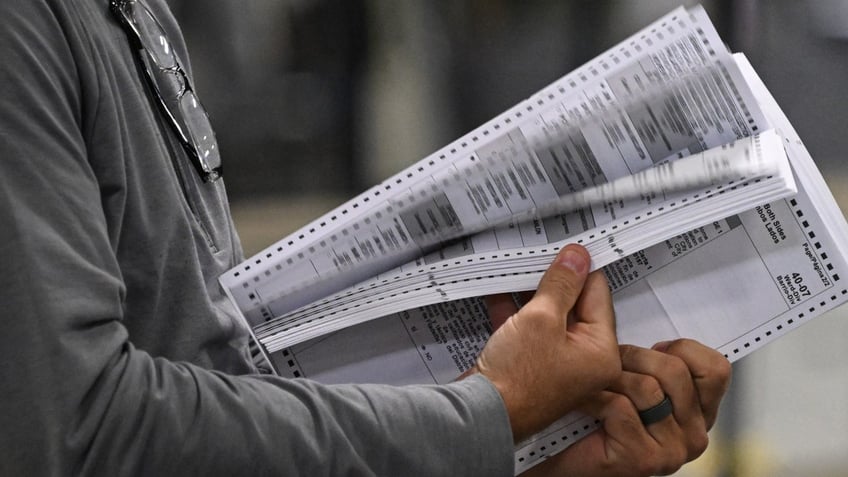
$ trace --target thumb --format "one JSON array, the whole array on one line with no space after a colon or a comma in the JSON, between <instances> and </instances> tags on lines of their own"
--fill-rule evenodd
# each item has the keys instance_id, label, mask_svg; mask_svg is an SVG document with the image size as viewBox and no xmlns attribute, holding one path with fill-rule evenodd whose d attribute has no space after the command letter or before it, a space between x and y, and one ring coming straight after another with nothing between
<instances>
[{"instance_id":1,"label":"thumb","mask_svg":"<svg viewBox=\"0 0 848 477\"><path fill-rule=\"evenodd\" d=\"M590 267L590 256L584 247L576 244L569 244L561 250L543 276L538 286L537 291L533 298L526 306L531 307L537 307L541 310L547 310L544 316L552 316L564 320L577 301L583 289Z\"/></svg>"}]
</instances>

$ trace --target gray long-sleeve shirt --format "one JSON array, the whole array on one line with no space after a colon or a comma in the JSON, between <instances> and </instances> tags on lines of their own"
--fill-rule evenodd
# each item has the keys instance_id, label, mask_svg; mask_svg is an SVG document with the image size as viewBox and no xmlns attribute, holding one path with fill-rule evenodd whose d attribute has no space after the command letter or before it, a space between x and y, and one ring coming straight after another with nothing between
<instances>
[{"instance_id":1,"label":"gray long-sleeve shirt","mask_svg":"<svg viewBox=\"0 0 848 477\"><path fill-rule=\"evenodd\" d=\"M441 387L329 386L253 374L245 352L246 330L218 289L217 276L240 261L240 246L232 226L222 182L203 185L150 98L124 32L110 14L107 0L30 0L0 2L0 379L0 475L230 475L254 472L288 475L512 475L512 442L504 406L490 382L479 376ZM182 59L187 59L180 33L163 0L147 1L169 33ZM232 173L239 167L225 156L225 168Z\"/></svg>"}]
</instances>

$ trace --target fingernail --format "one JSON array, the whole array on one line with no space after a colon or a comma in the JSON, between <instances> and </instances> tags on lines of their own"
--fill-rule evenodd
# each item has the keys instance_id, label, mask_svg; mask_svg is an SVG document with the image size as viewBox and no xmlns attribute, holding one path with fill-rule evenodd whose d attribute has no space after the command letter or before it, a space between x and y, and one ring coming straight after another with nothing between
<instances>
[{"instance_id":1,"label":"fingernail","mask_svg":"<svg viewBox=\"0 0 848 477\"><path fill-rule=\"evenodd\" d=\"M664 352L668 350L672 342L670 341L664 341L656 343L652 347L652 349L656 351Z\"/></svg>"},{"instance_id":2,"label":"fingernail","mask_svg":"<svg viewBox=\"0 0 848 477\"><path fill-rule=\"evenodd\" d=\"M584 255L570 249L566 249L560 256L559 263L569 269L577 273L585 273L588 267L588 262Z\"/></svg>"}]
</instances>

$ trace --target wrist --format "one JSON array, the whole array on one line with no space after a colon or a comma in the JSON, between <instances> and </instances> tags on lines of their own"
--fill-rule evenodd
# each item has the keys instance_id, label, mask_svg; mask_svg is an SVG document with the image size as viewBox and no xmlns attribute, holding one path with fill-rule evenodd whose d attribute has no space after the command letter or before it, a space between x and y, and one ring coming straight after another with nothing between
<instances>
[{"instance_id":1,"label":"wrist","mask_svg":"<svg viewBox=\"0 0 848 477\"><path fill-rule=\"evenodd\" d=\"M540 408L529 403L521 390L507 379L500 378L487 373L485 367L475 366L475 370L489 381L497 392L504 407L515 445L523 441L541 428L543 424L534 424L543 420L534 415L533 410Z\"/></svg>"}]
</instances>

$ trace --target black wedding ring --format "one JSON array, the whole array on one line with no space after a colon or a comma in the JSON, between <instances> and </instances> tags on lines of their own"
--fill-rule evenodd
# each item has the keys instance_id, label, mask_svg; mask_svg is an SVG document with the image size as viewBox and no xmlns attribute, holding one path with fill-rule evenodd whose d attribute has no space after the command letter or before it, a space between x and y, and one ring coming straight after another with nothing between
<instances>
[{"instance_id":1,"label":"black wedding ring","mask_svg":"<svg viewBox=\"0 0 848 477\"><path fill-rule=\"evenodd\" d=\"M665 395L662 401L656 405L648 409L638 412L639 417L643 425L647 426L660 421L671 415L673 411L672 403L668 395Z\"/></svg>"}]
</instances>

